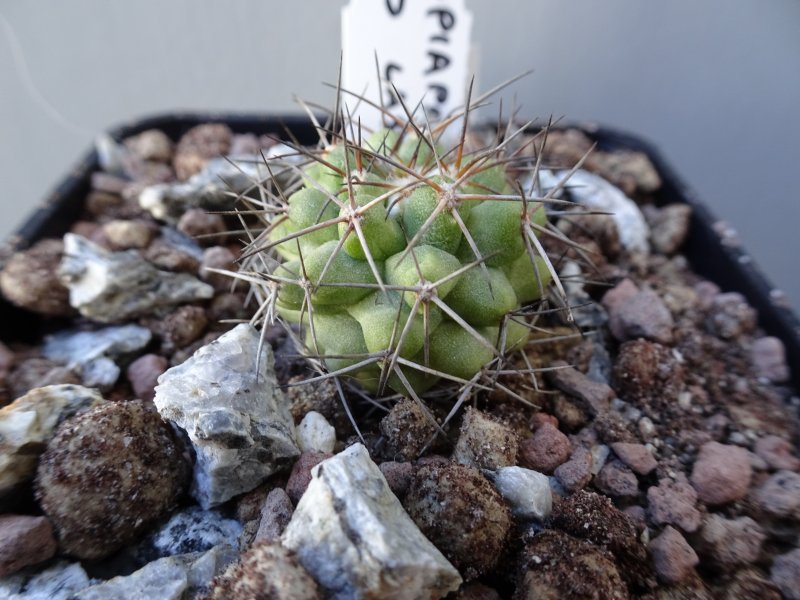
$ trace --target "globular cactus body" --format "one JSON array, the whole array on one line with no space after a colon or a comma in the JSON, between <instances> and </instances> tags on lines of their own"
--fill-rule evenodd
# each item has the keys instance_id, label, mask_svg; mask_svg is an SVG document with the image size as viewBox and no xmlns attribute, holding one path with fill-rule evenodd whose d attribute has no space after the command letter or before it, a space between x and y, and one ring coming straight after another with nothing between
<instances>
[{"instance_id":1,"label":"globular cactus body","mask_svg":"<svg viewBox=\"0 0 800 600\"><path fill-rule=\"evenodd\" d=\"M477 380L483 369L524 346L530 329L531 305L543 297L554 272L536 237L548 222L541 199L525 199L521 187L509 176L503 145L467 151L465 137L447 152L431 129L423 133L415 124L386 128L360 138L347 127L320 151L303 151L311 160L296 171L287 193L274 194L280 206L268 214L266 232L253 241L250 257L265 250L276 250L279 261L260 260L266 267L257 277L267 281L273 307L284 320L299 324L307 354L322 361L328 372L355 377L367 390L381 392L388 387L406 395L418 395L443 378L464 385Z\"/></svg>"}]
</instances>

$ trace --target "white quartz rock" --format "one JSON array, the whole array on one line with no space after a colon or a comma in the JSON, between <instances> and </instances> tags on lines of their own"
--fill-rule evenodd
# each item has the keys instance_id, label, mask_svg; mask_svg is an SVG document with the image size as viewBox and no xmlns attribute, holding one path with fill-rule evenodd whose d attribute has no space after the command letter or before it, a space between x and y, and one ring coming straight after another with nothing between
<instances>
[{"instance_id":1,"label":"white quartz rock","mask_svg":"<svg viewBox=\"0 0 800 600\"><path fill-rule=\"evenodd\" d=\"M618 188L598 175L579 169L570 176L566 184L569 194L575 201L589 208L610 213L616 224L621 244L628 250L649 254L649 243L650 231L643 214L635 202L629 198ZM568 173L568 171L552 171L542 170L539 176L544 193L558 185Z\"/></svg>"},{"instance_id":2,"label":"white quartz rock","mask_svg":"<svg viewBox=\"0 0 800 600\"><path fill-rule=\"evenodd\" d=\"M253 489L299 454L289 402L277 385L271 348L267 343L262 348L258 364L259 334L251 325L241 324L199 350L182 364L168 370L158 378L154 402L162 417L171 420L187 432L196 454L191 492L203 508L207 509Z\"/></svg>"},{"instance_id":3,"label":"white quartz rock","mask_svg":"<svg viewBox=\"0 0 800 600\"><path fill-rule=\"evenodd\" d=\"M77 385L64 384L35 388L0 410L0 497L14 491L16 487L34 476L39 456L44 451L56 428L61 422L79 412L104 401L96 390Z\"/></svg>"},{"instance_id":4,"label":"white quartz rock","mask_svg":"<svg viewBox=\"0 0 800 600\"><path fill-rule=\"evenodd\" d=\"M310 411L304 417L301 422L297 427L297 434L299 447L302 452L317 452L332 453L334 449L336 441L336 435L335 428L327 421L323 415L315 411Z\"/></svg>"},{"instance_id":5,"label":"white quartz rock","mask_svg":"<svg viewBox=\"0 0 800 600\"><path fill-rule=\"evenodd\" d=\"M186 273L175 273L158 270L135 251L111 252L76 234L68 233L64 237L64 257L59 267L59 278L69 290L70 304L84 316L99 322L122 322L136 317L163 311L179 304L213 297L214 291L211 286Z\"/></svg>"},{"instance_id":6,"label":"white quartz rock","mask_svg":"<svg viewBox=\"0 0 800 600\"><path fill-rule=\"evenodd\" d=\"M419 530L390 490L385 479L363 445L357 444L314 467L310 484L298 504L291 520L281 538L283 545L295 551L301 563L326 591L326 597L339 600L362 598L383 598L397 600L416 600L422 598L440 598L457 589L462 581L459 573Z\"/></svg>"},{"instance_id":7,"label":"white quartz rock","mask_svg":"<svg viewBox=\"0 0 800 600\"><path fill-rule=\"evenodd\" d=\"M238 557L238 551L224 543L205 552L198 552L173 556L159 559L148 564L128 576L118 576L99 584L88 587L71 597L72 600L140 600L144 599L173 600L182 600L195 597L201 591L208 586L213 578Z\"/></svg>"},{"instance_id":8,"label":"white quartz rock","mask_svg":"<svg viewBox=\"0 0 800 600\"><path fill-rule=\"evenodd\" d=\"M128 325L107 327L94 331L66 330L46 337L43 349L44 357L66 364L69 368L80 367L84 385L108 390L117 380L121 370L114 360L141 350L150 342L152 336L148 328L130 324Z\"/></svg>"},{"instance_id":9,"label":"white quartz rock","mask_svg":"<svg viewBox=\"0 0 800 600\"><path fill-rule=\"evenodd\" d=\"M234 159L224 158L214 158L208 161L204 169L192 176L186 182L154 184L143 188L138 197L139 205L158 219L174 223L190 208L201 208L207 210L229 210L231 203L231 193L238 194L257 188L258 183L287 170L272 165L272 174L260 154L238 156ZM303 157L295 151L291 151L293 162L302 161ZM267 158L274 154L270 148Z\"/></svg>"},{"instance_id":10,"label":"white quartz rock","mask_svg":"<svg viewBox=\"0 0 800 600\"><path fill-rule=\"evenodd\" d=\"M242 525L234 519L224 518L219 512L203 510L195 506L171 516L168 522L159 530L149 537L148 544L159 557L170 556L191 552L204 551L221 544L237 547L239 538L242 532Z\"/></svg>"},{"instance_id":11,"label":"white quartz rock","mask_svg":"<svg viewBox=\"0 0 800 600\"><path fill-rule=\"evenodd\" d=\"M542 473L516 466L502 468L488 474L493 481L495 487L508 503L514 515L519 518L543 521L549 516L552 509L552 494L548 477Z\"/></svg>"},{"instance_id":12,"label":"white quartz rock","mask_svg":"<svg viewBox=\"0 0 800 600\"><path fill-rule=\"evenodd\" d=\"M61 561L42 571L32 575L32 569L28 569L5 578L0 579L0 598L11 600L68 600L77 592L89 586L90 580L80 563L69 563Z\"/></svg>"}]
</instances>

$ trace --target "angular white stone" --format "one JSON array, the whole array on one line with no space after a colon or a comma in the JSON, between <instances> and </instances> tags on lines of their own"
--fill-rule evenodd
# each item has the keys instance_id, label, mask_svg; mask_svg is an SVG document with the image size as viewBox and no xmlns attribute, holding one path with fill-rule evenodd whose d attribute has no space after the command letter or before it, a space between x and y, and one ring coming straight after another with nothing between
<instances>
[{"instance_id":1,"label":"angular white stone","mask_svg":"<svg viewBox=\"0 0 800 600\"><path fill-rule=\"evenodd\" d=\"M145 260L134 250L119 252L110 252L79 235L69 233L64 236L64 257L59 268L59 278L70 291L70 305L79 310L82 315L99 322L122 322L132 318L165 310L178 304L213 297L214 291L211 286L186 273L173 273L159 270Z\"/></svg>"},{"instance_id":2,"label":"angular white stone","mask_svg":"<svg viewBox=\"0 0 800 600\"><path fill-rule=\"evenodd\" d=\"M76 385L64 384L35 388L0 410L0 497L14 491L16 487L34 476L39 456L43 451L58 425L67 418L104 400L96 390Z\"/></svg>"},{"instance_id":3,"label":"angular white stone","mask_svg":"<svg viewBox=\"0 0 800 600\"><path fill-rule=\"evenodd\" d=\"M323 415L315 411L310 411L304 417L301 422L297 427L297 436L299 446L302 452L319 452L332 453L334 449L336 441L336 435L335 428L327 421Z\"/></svg>"},{"instance_id":4,"label":"angular white stone","mask_svg":"<svg viewBox=\"0 0 800 600\"><path fill-rule=\"evenodd\" d=\"M152 334L148 329L137 325L128 325L107 327L94 331L68 330L46 336L43 351L46 358L66 364L69 368L80 367L84 386L110 389L119 377L120 368L114 360L144 348L150 341Z\"/></svg>"},{"instance_id":5,"label":"angular white stone","mask_svg":"<svg viewBox=\"0 0 800 600\"><path fill-rule=\"evenodd\" d=\"M362 598L383 598L397 600L415 600L423 598L440 598L457 589L462 581L459 573L419 530L390 490L385 479L363 445L356 444L312 469L312 479L281 539L283 545L295 551L300 561L326 591L326 597L338 600Z\"/></svg>"},{"instance_id":6,"label":"angular white stone","mask_svg":"<svg viewBox=\"0 0 800 600\"><path fill-rule=\"evenodd\" d=\"M259 332L251 325L241 324L208 345L202 347L184 363L168 370L159 377L154 402L162 417L171 420L187 432L196 453L191 493L205 510L226 501L234 496L251 490L299 454L289 402L278 387L274 372L274 361L270 345L263 345L258 364Z\"/></svg>"},{"instance_id":7,"label":"angular white stone","mask_svg":"<svg viewBox=\"0 0 800 600\"><path fill-rule=\"evenodd\" d=\"M616 224L621 243L626 249L648 254L650 250L649 240L650 229L639 207L618 188L598 175L579 169L570 176L566 184L570 196L577 202L590 208L610 213ZM558 185L569 172L541 170L539 179L544 193Z\"/></svg>"},{"instance_id":8,"label":"angular white stone","mask_svg":"<svg viewBox=\"0 0 800 600\"><path fill-rule=\"evenodd\" d=\"M552 509L552 495L549 478L542 473L516 466L502 468L493 473L488 473L493 480L494 485L498 492L505 498L516 517L524 519L533 519L542 521L548 517Z\"/></svg>"},{"instance_id":9,"label":"angular white stone","mask_svg":"<svg viewBox=\"0 0 800 600\"><path fill-rule=\"evenodd\" d=\"M242 525L234 519L226 519L219 512L203 510L195 506L171 516L168 522L147 540L159 557L178 555L189 552L204 551L221 544L237 547L239 538L242 532Z\"/></svg>"},{"instance_id":10,"label":"angular white stone","mask_svg":"<svg viewBox=\"0 0 800 600\"><path fill-rule=\"evenodd\" d=\"M8 600L67 600L73 597L73 594L89 586L90 580L80 563L69 563L61 561L32 576L29 569L5 578L0 579L0 598Z\"/></svg>"},{"instance_id":11,"label":"angular white stone","mask_svg":"<svg viewBox=\"0 0 800 600\"><path fill-rule=\"evenodd\" d=\"M190 208L201 208L207 210L229 210L231 203L230 193L242 193L253 187L255 182L262 182L272 176L260 154L237 156L235 160L216 158L209 160L204 169L191 177L185 182L156 184L145 187L138 195L139 205L158 219L174 223ZM287 155L277 160L281 162L270 161L273 174L280 174L284 170L275 164L302 161L304 156L281 145ZM279 156L272 148L267 153L267 159Z\"/></svg>"},{"instance_id":12,"label":"angular white stone","mask_svg":"<svg viewBox=\"0 0 800 600\"><path fill-rule=\"evenodd\" d=\"M193 598L210 583L214 576L220 573L227 565L238 557L238 552L230 546L223 544L204 552L198 552L163 558L149 563L131 575L115 577L103 583L87 587L70 598L77 600L140 600L144 599L159 600L182 600L186 598Z\"/></svg>"}]
</instances>

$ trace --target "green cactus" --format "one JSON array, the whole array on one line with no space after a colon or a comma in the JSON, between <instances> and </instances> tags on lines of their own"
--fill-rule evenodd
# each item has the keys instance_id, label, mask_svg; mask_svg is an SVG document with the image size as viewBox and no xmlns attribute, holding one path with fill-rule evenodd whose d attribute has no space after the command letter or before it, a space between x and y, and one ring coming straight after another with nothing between
<instances>
[{"instance_id":1,"label":"green cactus","mask_svg":"<svg viewBox=\"0 0 800 600\"><path fill-rule=\"evenodd\" d=\"M320 360L330 375L352 377L370 392L383 393L387 388L415 397L442 380L464 387L476 383L511 354L524 347L531 327L530 322L554 277L562 298L564 293L537 237L548 226L544 205L553 198L526 198L506 165L515 163L506 146L525 129L513 131L497 147L468 149L467 125L455 146L449 149L439 140L449 122L431 128L397 120L395 127L354 134L360 125L349 122L324 140L321 150L298 149L309 161L303 166L291 166L295 174L272 196L264 234L254 238L239 276L254 284L267 309L260 316L278 316L299 326L303 345L310 356ZM466 124L469 109L460 115Z\"/></svg>"}]
</instances>

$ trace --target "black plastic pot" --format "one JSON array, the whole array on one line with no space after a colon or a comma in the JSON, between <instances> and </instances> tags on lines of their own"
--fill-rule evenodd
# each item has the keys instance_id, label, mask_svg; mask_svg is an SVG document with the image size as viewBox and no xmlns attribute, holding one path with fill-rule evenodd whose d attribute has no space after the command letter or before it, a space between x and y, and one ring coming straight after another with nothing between
<instances>
[{"instance_id":1,"label":"black plastic pot","mask_svg":"<svg viewBox=\"0 0 800 600\"><path fill-rule=\"evenodd\" d=\"M661 176L662 185L656 196L656 204L685 203L693 207L689 236L683 250L696 272L719 285L725 291L739 291L758 310L760 326L769 334L780 338L785 345L795 387L800 388L800 322L782 298L769 283L744 249L726 239L720 228L720 222L677 175L652 144L630 134L592 125L580 127L605 150L625 149L645 152ZM159 129L175 140L195 125L206 122L224 122L236 133L272 134L285 138L292 136L302 143L313 144L317 138L316 132L306 117L252 114L205 113L175 113L155 116L123 124L108 132L117 140L153 128ZM81 213L84 200L90 189L91 173L99 169L97 154L91 150L58 185L55 190L8 242L10 249L22 249L41 238L62 236ZM0 300L1 338L7 340L28 338L39 329L40 318Z\"/></svg>"}]
</instances>

